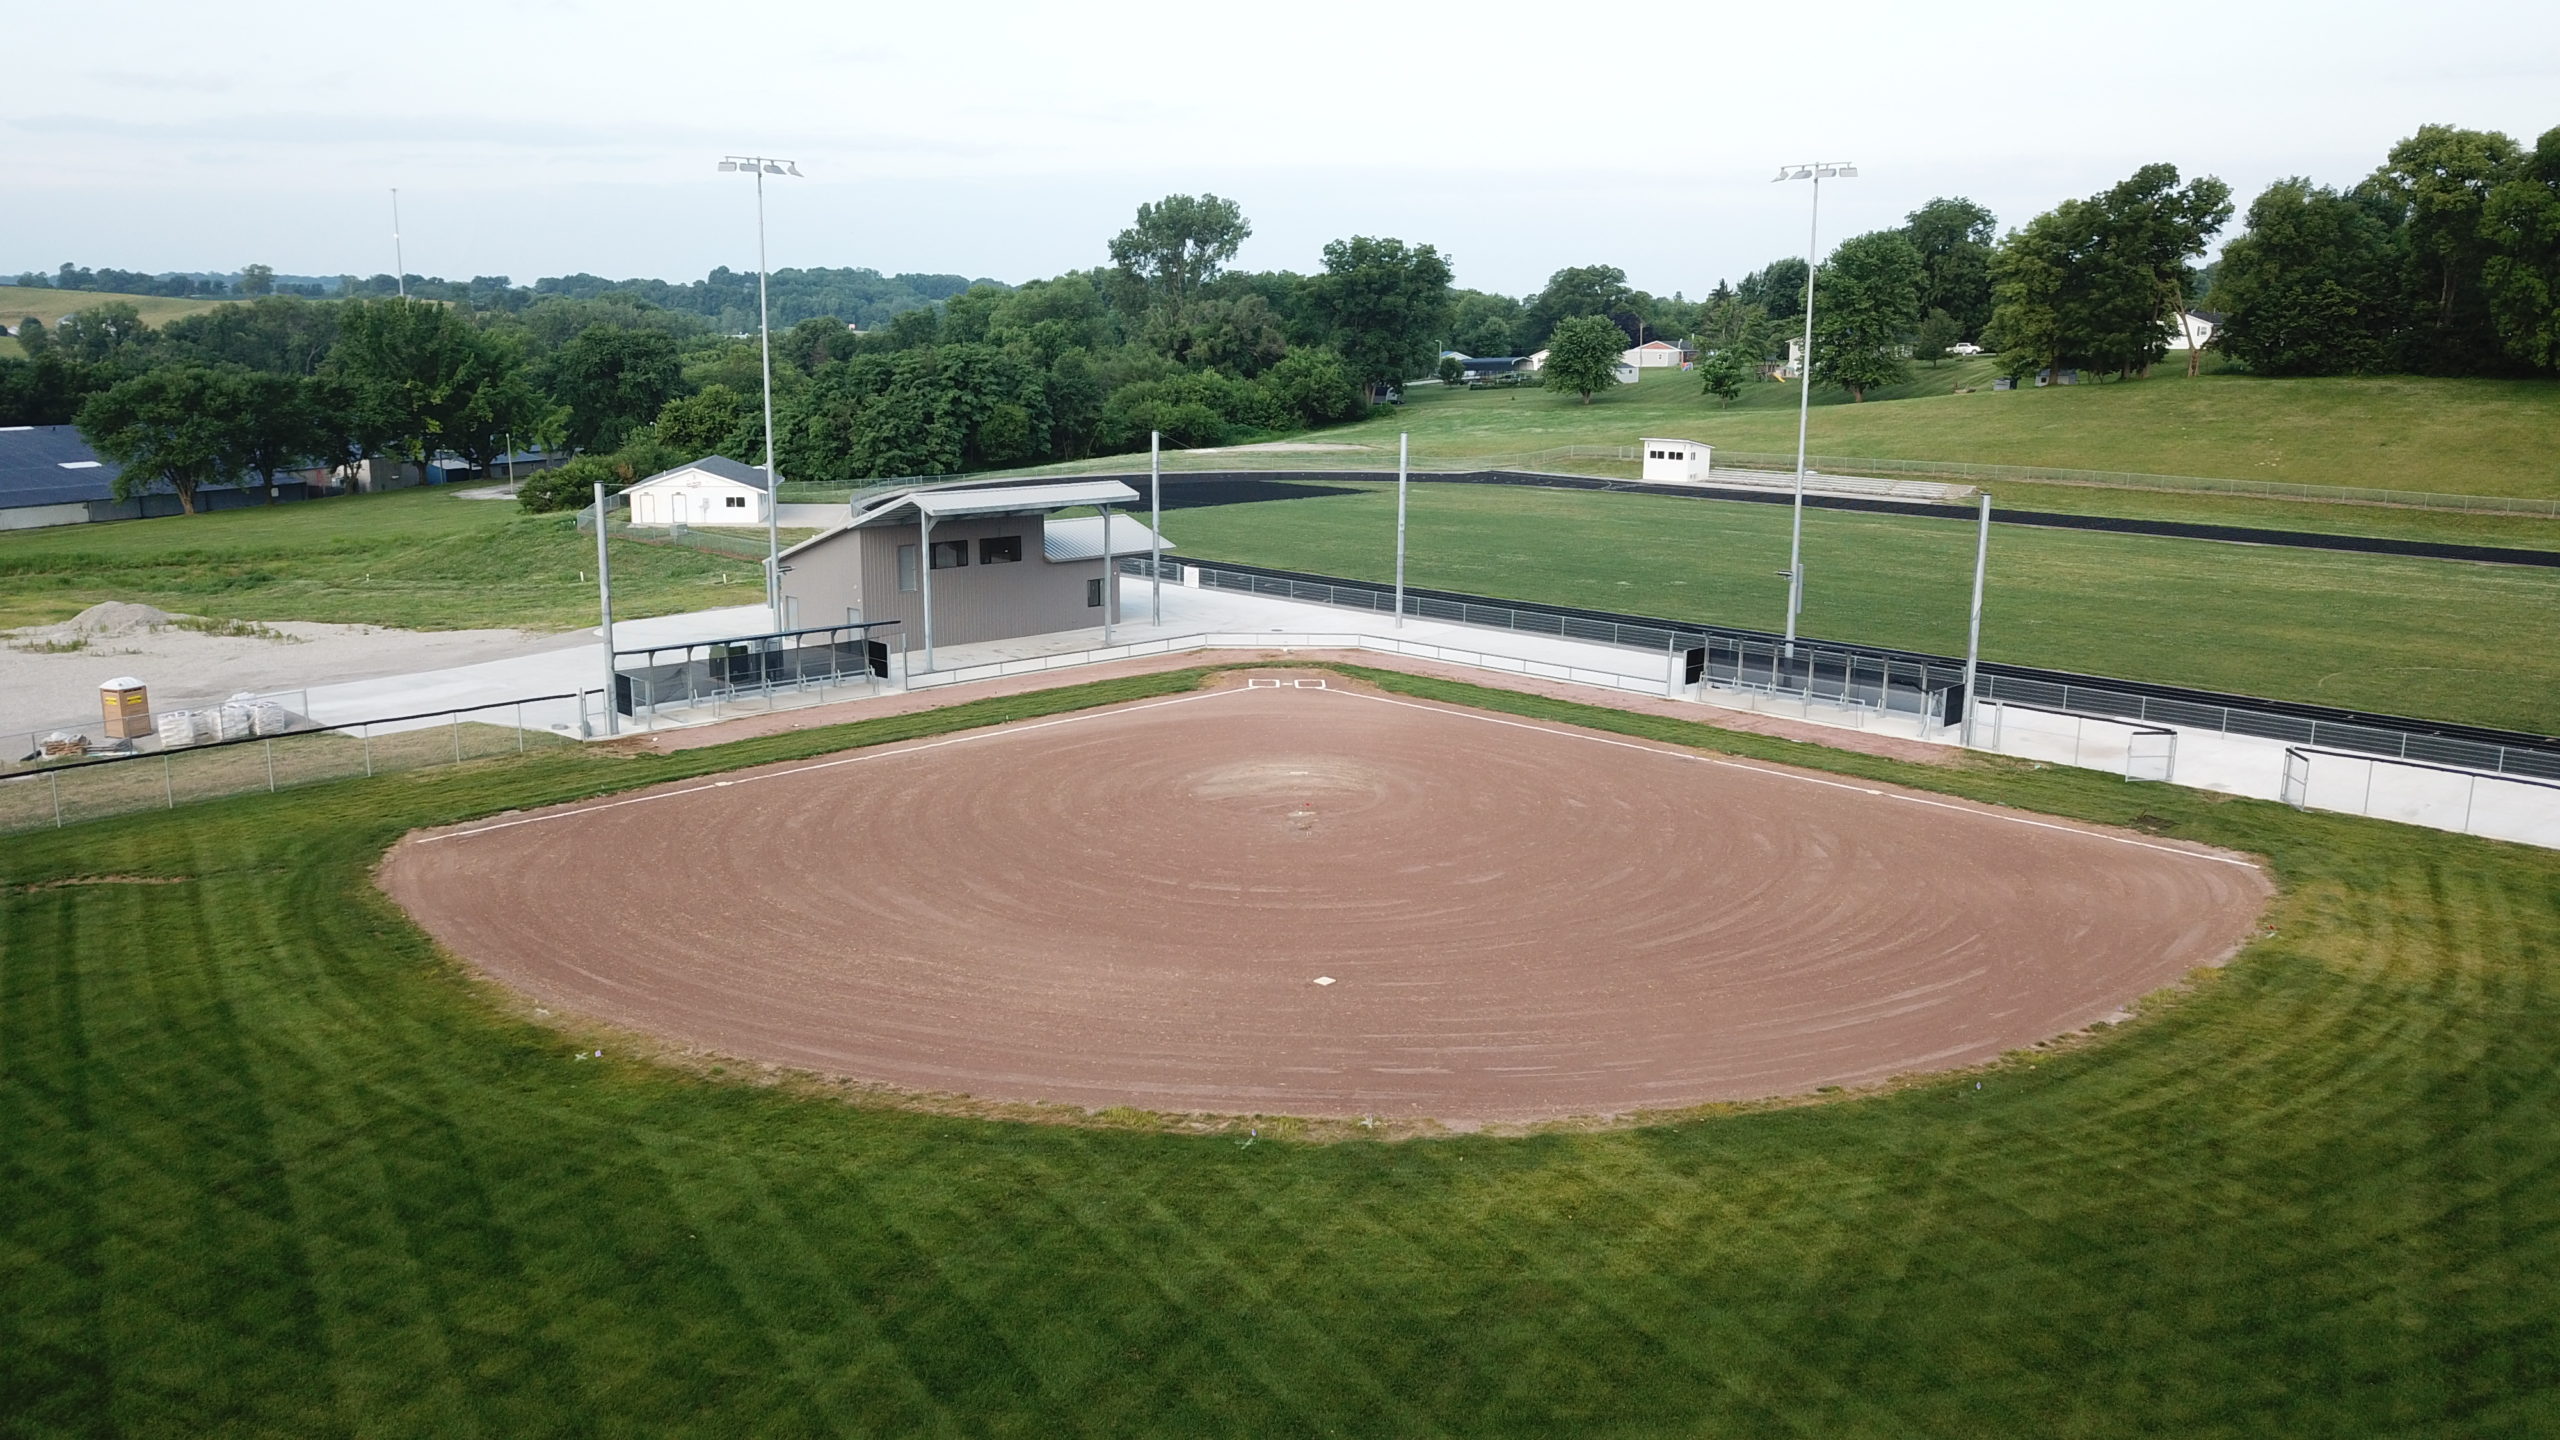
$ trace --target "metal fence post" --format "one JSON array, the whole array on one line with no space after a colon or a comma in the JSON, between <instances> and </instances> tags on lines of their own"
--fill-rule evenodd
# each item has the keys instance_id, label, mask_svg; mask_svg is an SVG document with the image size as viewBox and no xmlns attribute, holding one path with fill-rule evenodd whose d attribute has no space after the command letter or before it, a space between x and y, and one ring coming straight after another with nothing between
<instances>
[{"instance_id":1,"label":"metal fence post","mask_svg":"<svg viewBox=\"0 0 2560 1440\"><path fill-rule=\"evenodd\" d=\"M272 744L272 740L266 740L262 742L270 793L274 793L277 788Z\"/></svg>"},{"instance_id":2,"label":"metal fence post","mask_svg":"<svg viewBox=\"0 0 2560 1440\"><path fill-rule=\"evenodd\" d=\"M517 730L519 755L525 753L526 749L522 702L518 701L515 706L515 724Z\"/></svg>"},{"instance_id":3,"label":"metal fence post","mask_svg":"<svg viewBox=\"0 0 2560 1440\"><path fill-rule=\"evenodd\" d=\"M63 820L59 787L59 772L48 772L47 776L51 796L54 819L57 828L63 828Z\"/></svg>"},{"instance_id":4,"label":"metal fence post","mask_svg":"<svg viewBox=\"0 0 2560 1440\"><path fill-rule=\"evenodd\" d=\"M459 730L459 720L460 712L456 711L451 714L455 763L460 763L463 758Z\"/></svg>"},{"instance_id":5,"label":"metal fence post","mask_svg":"<svg viewBox=\"0 0 2560 1440\"><path fill-rule=\"evenodd\" d=\"M360 739L363 747L364 773L369 779L373 774L370 747L369 722L364 722L360 727ZM581 719L583 723L583 703L581 702Z\"/></svg>"},{"instance_id":6,"label":"metal fence post","mask_svg":"<svg viewBox=\"0 0 2560 1440\"><path fill-rule=\"evenodd\" d=\"M168 751L162 751L162 757L164 764L164 808L174 809L174 794L171 768L172 758Z\"/></svg>"}]
</instances>

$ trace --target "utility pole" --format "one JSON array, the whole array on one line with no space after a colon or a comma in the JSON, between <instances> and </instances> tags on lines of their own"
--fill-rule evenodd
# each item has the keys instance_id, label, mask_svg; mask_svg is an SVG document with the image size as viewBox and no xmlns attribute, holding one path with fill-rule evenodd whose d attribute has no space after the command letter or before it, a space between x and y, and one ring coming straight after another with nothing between
<instances>
[{"instance_id":1,"label":"utility pole","mask_svg":"<svg viewBox=\"0 0 2560 1440\"><path fill-rule=\"evenodd\" d=\"M390 190L394 218L395 266L395 281L400 299L406 299L405 280L405 261L402 248L401 229L397 186Z\"/></svg>"}]
</instances>

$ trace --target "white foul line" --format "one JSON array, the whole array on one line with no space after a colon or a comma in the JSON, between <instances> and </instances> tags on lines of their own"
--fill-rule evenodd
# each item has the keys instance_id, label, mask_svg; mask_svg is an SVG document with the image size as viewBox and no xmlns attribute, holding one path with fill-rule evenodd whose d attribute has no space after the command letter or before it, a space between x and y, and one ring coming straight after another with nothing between
<instances>
[{"instance_id":1,"label":"white foul line","mask_svg":"<svg viewBox=\"0 0 2560 1440\"><path fill-rule=\"evenodd\" d=\"M2256 870L2262 868L2253 861L2198 851L1982 808L1974 804L1955 802L1827 779L1714 756L1508 719L1467 709L1407 701L1348 689L1327 692L1578 740L1682 760L1735 769L1813 785L1900 800L1994 820Z\"/></svg>"},{"instance_id":2,"label":"white foul line","mask_svg":"<svg viewBox=\"0 0 2560 1440\"><path fill-rule=\"evenodd\" d=\"M472 837L520 826L580 816L616 808L703 793L707 791L804 774L1002 736L1016 735L1111 715L1120 715L1242 692L1238 687L1216 689L1142 704L1107 707L1035 722L999 722L943 739L868 749L854 755L669 790L662 790L600 803L570 802L570 807L422 837L418 844Z\"/></svg>"}]
</instances>

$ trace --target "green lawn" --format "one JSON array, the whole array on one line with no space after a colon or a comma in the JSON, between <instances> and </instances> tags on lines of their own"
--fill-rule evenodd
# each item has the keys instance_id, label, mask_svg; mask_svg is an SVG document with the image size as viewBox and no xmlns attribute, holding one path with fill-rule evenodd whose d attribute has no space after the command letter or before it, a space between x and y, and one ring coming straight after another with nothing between
<instances>
[{"instance_id":1,"label":"green lawn","mask_svg":"<svg viewBox=\"0 0 2560 1440\"><path fill-rule=\"evenodd\" d=\"M168 610L247 620L335 621L428 629L495 627L564 628L593 624L597 615L593 537L578 533L572 514L524 515L510 502L459 499L447 488L428 487L381 494L284 503L182 517L0 533L0 627L51 622L106 598L150 603ZM619 543L614 550L616 615L631 618L756 601L762 592L758 563L663 546Z\"/></svg>"},{"instance_id":2,"label":"green lawn","mask_svg":"<svg viewBox=\"0 0 2560 1440\"><path fill-rule=\"evenodd\" d=\"M2560 571L1995 526L1983 641L1993 660L2549 733L2560 727ZM1412 487L1407 581L1415 586L1775 630L1782 627L1788 508L1778 505L1457 484ZM1804 634L1960 655L1964 647L1975 531L1966 520L1807 510ZM1380 581L1393 578L1393 486L1357 485L1334 496L1179 510L1164 521L1181 554Z\"/></svg>"},{"instance_id":3,"label":"green lawn","mask_svg":"<svg viewBox=\"0 0 2560 1440\"><path fill-rule=\"evenodd\" d=\"M1817 392L1808 445L1820 455L2012 464L2505 496L2560 497L2560 382L2413 378L2267 380L2226 371L2189 379L2170 366L2144 381L1991 392L1989 361L1916 368L1914 384L1852 405L1841 392ZM1793 453L1797 397L1792 385L1752 384L1734 407L1721 411L1692 375L1658 370L1583 405L1570 394L1537 389L1467 391L1413 386L1404 405L1370 420L1307 438L1380 447L1391 463L1398 430L1410 431L1417 454L1460 458L1578 444L1632 445L1644 435L1675 435L1737 450Z\"/></svg>"},{"instance_id":4,"label":"green lawn","mask_svg":"<svg viewBox=\"0 0 2560 1440\"><path fill-rule=\"evenodd\" d=\"M1623 1132L1334 1144L972 1121L886 1109L625 1059L620 1042L527 1024L445 961L369 884L377 854L407 828L964 722L1185 687L1175 674L646 760L575 751L233 801L0 842L0 1428L13 1434L990 1435L2473 1436L2547 1434L2560 1424L2560 904L2560 855L2009 762L1921 768L1440 682L1389 680L1399 688L2235 846L2268 855L2284 885L2264 938L2189 995L2096 1044L1820 1107L1723 1113ZM175 882L47 885L77 875Z\"/></svg>"}]
</instances>

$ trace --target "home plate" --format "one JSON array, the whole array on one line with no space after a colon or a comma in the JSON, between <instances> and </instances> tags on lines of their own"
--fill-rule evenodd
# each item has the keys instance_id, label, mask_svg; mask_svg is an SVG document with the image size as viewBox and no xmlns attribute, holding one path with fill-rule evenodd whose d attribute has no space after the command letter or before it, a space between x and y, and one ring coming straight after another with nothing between
<instances>
[{"instance_id":1,"label":"home plate","mask_svg":"<svg viewBox=\"0 0 2560 1440\"><path fill-rule=\"evenodd\" d=\"M1333 977L1325 976L1315 977L1312 983L1319 986L1329 986L1337 982Z\"/></svg>"}]
</instances>

